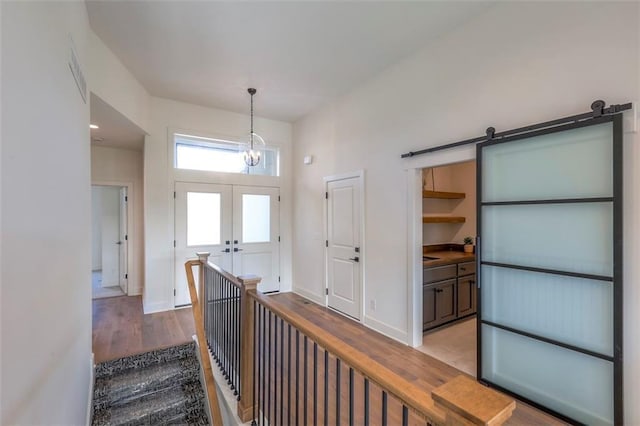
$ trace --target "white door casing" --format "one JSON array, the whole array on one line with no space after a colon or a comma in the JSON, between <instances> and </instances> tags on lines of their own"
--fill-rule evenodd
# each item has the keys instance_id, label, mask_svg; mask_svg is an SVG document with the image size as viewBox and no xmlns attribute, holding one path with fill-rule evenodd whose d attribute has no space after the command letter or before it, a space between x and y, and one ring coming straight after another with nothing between
<instances>
[{"instance_id":1,"label":"white door casing","mask_svg":"<svg viewBox=\"0 0 640 426\"><path fill-rule=\"evenodd\" d=\"M362 306L362 270L363 250L361 237L363 220L362 197L363 188L361 175L352 175L347 177L325 178L327 199L326 207L327 263L327 306L356 319L361 320Z\"/></svg>"},{"instance_id":2,"label":"white door casing","mask_svg":"<svg viewBox=\"0 0 640 426\"><path fill-rule=\"evenodd\" d=\"M228 185L175 182L175 257L174 306L188 306L191 302L186 280L184 265L187 260L195 258L196 252L210 252L209 260L227 270L231 270L232 264L232 225L232 187ZM199 272L194 270L194 276L196 280L196 289L199 289Z\"/></svg>"},{"instance_id":3,"label":"white door casing","mask_svg":"<svg viewBox=\"0 0 640 426\"><path fill-rule=\"evenodd\" d=\"M237 276L251 274L259 276L262 280L258 286L258 290L264 293L278 291L280 287L279 256L279 189L271 187L261 187L233 186L233 274Z\"/></svg>"},{"instance_id":4,"label":"white door casing","mask_svg":"<svg viewBox=\"0 0 640 426\"><path fill-rule=\"evenodd\" d=\"M127 294L128 288L128 267L127 263L128 253L128 226L127 219L128 209L127 205L128 201L127 190L126 186L119 189L119 239L118 243L119 249L119 285L123 293Z\"/></svg>"}]
</instances>

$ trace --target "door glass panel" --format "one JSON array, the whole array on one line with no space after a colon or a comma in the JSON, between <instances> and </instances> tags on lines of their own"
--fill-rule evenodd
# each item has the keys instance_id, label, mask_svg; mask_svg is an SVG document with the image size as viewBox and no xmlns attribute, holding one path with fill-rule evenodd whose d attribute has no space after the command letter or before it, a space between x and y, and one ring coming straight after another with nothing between
<instances>
[{"instance_id":1,"label":"door glass panel","mask_svg":"<svg viewBox=\"0 0 640 426\"><path fill-rule=\"evenodd\" d=\"M613 414L613 363L560 347L542 342L483 324L482 329L482 370L483 378L525 397L535 401L585 424L595 425L612 424Z\"/></svg>"},{"instance_id":2,"label":"door glass panel","mask_svg":"<svg viewBox=\"0 0 640 426\"><path fill-rule=\"evenodd\" d=\"M243 243L253 243L270 242L271 238L270 221L270 208L271 200L269 195L247 194L242 194L242 239Z\"/></svg>"},{"instance_id":3,"label":"door glass panel","mask_svg":"<svg viewBox=\"0 0 640 426\"><path fill-rule=\"evenodd\" d=\"M613 174L612 123L601 124L513 141L484 147L482 151L482 177L483 181L482 198L484 202L569 198L606 197L613 197Z\"/></svg>"},{"instance_id":4,"label":"door glass panel","mask_svg":"<svg viewBox=\"0 0 640 426\"><path fill-rule=\"evenodd\" d=\"M484 261L599 275L612 276L613 270L613 240L612 236L613 218L613 203L595 203L482 206L482 225L481 252Z\"/></svg>"},{"instance_id":5,"label":"door glass panel","mask_svg":"<svg viewBox=\"0 0 640 426\"><path fill-rule=\"evenodd\" d=\"M578 278L482 265L482 313L483 319L505 326L541 336L605 355L613 356L613 290L611 282Z\"/></svg>"},{"instance_id":6,"label":"door glass panel","mask_svg":"<svg viewBox=\"0 0 640 426\"><path fill-rule=\"evenodd\" d=\"M220 245L221 215L221 198L219 193L187 192L187 246Z\"/></svg>"}]
</instances>

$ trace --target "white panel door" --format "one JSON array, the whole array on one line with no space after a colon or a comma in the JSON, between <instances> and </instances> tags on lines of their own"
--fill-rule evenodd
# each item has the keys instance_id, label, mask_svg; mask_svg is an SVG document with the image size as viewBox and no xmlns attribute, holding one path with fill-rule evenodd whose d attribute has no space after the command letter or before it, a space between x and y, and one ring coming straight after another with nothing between
<instances>
[{"instance_id":1,"label":"white panel door","mask_svg":"<svg viewBox=\"0 0 640 426\"><path fill-rule=\"evenodd\" d=\"M119 269L120 263L120 238L119 233L120 225L119 188L110 186L101 186L102 208L101 230L102 234L102 287L115 287L120 285L120 273Z\"/></svg>"},{"instance_id":2,"label":"white panel door","mask_svg":"<svg viewBox=\"0 0 640 426\"><path fill-rule=\"evenodd\" d=\"M175 189L175 288L174 306L183 306L191 303L186 278L184 265L187 260L195 258L197 252L210 252L209 260L228 271L232 269L231 241L232 229L232 187L228 185L203 184L176 182ZM199 271L195 270L194 274L196 281L196 288L198 289Z\"/></svg>"},{"instance_id":3,"label":"white panel door","mask_svg":"<svg viewBox=\"0 0 640 426\"><path fill-rule=\"evenodd\" d=\"M327 252L328 306L357 319L361 317L361 261L360 231L361 227L360 194L360 178L357 177L332 181L327 182L327 227L328 245Z\"/></svg>"},{"instance_id":4,"label":"white panel door","mask_svg":"<svg viewBox=\"0 0 640 426\"><path fill-rule=\"evenodd\" d=\"M233 186L233 274L237 276L251 274L256 275L262 278L261 282L258 286L258 290L264 293L278 291L280 287L279 256L279 188L261 187Z\"/></svg>"},{"instance_id":5,"label":"white panel door","mask_svg":"<svg viewBox=\"0 0 640 426\"><path fill-rule=\"evenodd\" d=\"M119 208L120 212L119 223L119 239L118 243L119 247L119 284L122 291L127 295L128 281L128 266L127 262L128 256L128 252L127 209L128 211L127 205L128 199L126 186L119 189Z\"/></svg>"}]
</instances>

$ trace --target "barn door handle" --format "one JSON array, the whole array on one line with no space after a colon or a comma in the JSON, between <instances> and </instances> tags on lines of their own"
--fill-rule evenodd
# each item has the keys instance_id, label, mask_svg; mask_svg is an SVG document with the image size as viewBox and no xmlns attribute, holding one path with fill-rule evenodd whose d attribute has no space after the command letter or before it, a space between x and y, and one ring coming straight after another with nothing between
<instances>
[{"instance_id":1,"label":"barn door handle","mask_svg":"<svg viewBox=\"0 0 640 426\"><path fill-rule=\"evenodd\" d=\"M355 257L353 258L349 258L349 260L351 260L355 262L359 262L359 257Z\"/></svg>"}]
</instances>

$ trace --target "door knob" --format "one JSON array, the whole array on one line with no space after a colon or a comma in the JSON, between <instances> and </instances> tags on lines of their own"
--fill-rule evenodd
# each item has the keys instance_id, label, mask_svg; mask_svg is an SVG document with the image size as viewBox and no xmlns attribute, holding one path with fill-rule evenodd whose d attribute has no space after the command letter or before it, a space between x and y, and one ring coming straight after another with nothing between
<instances>
[{"instance_id":1,"label":"door knob","mask_svg":"<svg viewBox=\"0 0 640 426\"><path fill-rule=\"evenodd\" d=\"M359 257L355 256L357 257L351 258L348 259L351 260L355 262L359 262Z\"/></svg>"},{"instance_id":2,"label":"door knob","mask_svg":"<svg viewBox=\"0 0 640 426\"><path fill-rule=\"evenodd\" d=\"M231 251L229 250L231 249L227 248L223 250L220 251L224 253L228 253Z\"/></svg>"},{"instance_id":3,"label":"door knob","mask_svg":"<svg viewBox=\"0 0 640 426\"><path fill-rule=\"evenodd\" d=\"M121 245L122 243L122 241L119 241L114 244Z\"/></svg>"},{"instance_id":4,"label":"door knob","mask_svg":"<svg viewBox=\"0 0 640 426\"><path fill-rule=\"evenodd\" d=\"M235 248L234 247L234 252L244 251L242 250L244 249Z\"/></svg>"}]
</instances>

